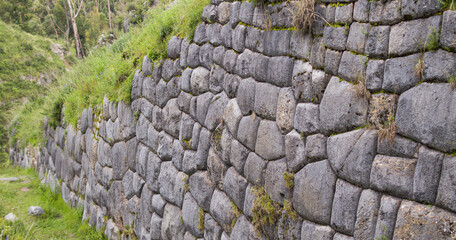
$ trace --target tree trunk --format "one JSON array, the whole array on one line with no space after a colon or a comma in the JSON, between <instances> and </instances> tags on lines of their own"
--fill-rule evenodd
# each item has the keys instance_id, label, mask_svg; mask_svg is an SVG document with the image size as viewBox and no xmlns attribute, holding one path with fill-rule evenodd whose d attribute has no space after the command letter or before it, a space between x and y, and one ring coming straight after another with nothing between
<instances>
[{"instance_id":1,"label":"tree trunk","mask_svg":"<svg viewBox=\"0 0 456 240\"><path fill-rule=\"evenodd\" d=\"M112 32L112 26L111 15L110 4L110 0L108 0L108 10L109 24L110 31Z\"/></svg>"},{"instance_id":2,"label":"tree trunk","mask_svg":"<svg viewBox=\"0 0 456 240\"><path fill-rule=\"evenodd\" d=\"M62 0L63 6L64 6L66 21L65 38L67 43L69 44L69 32L70 28L69 21L68 11L66 6L65 4L65 0Z\"/></svg>"},{"instance_id":3,"label":"tree trunk","mask_svg":"<svg viewBox=\"0 0 456 240\"><path fill-rule=\"evenodd\" d=\"M77 27L76 18L81 8L82 2L80 3L78 11L75 13L75 9L72 8L75 6L72 6L71 0L67 0L69 9L70 17L73 29L75 44L77 56L78 58L82 58L83 53L82 52L82 48L81 50L82 45L80 41Z\"/></svg>"}]
</instances>

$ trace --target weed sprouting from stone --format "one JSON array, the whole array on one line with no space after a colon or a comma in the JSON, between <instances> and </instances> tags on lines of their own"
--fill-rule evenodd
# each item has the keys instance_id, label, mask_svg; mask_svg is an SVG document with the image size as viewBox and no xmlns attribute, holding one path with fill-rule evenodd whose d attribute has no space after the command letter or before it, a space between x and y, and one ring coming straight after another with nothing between
<instances>
[{"instance_id":1,"label":"weed sprouting from stone","mask_svg":"<svg viewBox=\"0 0 456 240\"><path fill-rule=\"evenodd\" d=\"M450 77L449 80L450 89L453 90L455 90L456 88L456 75L454 75Z\"/></svg>"},{"instance_id":2,"label":"weed sprouting from stone","mask_svg":"<svg viewBox=\"0 0 456 240\"><path fill-rule=\"evenodd\" d=\"M235 218L233 218L231 225L231 229L233 229L235 224L237 220L241 215L241 213L239 209L233 201L231 201L231 205L233 212L235 216Z\"/></svg>"},{"instance_id":3,"label":"weed sprouting from stone","mask_svg":"<svg viewBox=\"0 0 456 240\"><path fill-rule=\"evenodd\" d=\"M297 1L293 8L292 13L293 17L292 22L296 29L305 33L311 30L313 22L316 17L320 17L315 11L315 0L301 0Z\"/></svg>"},{"instance_id":4,"label":"weed sprouting from stone","mask_svg":"<svg viewBox=\"0 0 456 240\"><path fill-rule=\"evenodd\" d=\"M286 187L291 190L293 189L294 185L294 173L290 173L285 171L283 173L283 178L285 182Z\"/></svg>"},{"instance_id":5,"label":"weed sprouting from stone","mask_svg":"<svg viewBox=\"0 0 456 240\"><path fill-rule=\"evenodd\" d=\"M265 191L264 187L259 188L255 187L252 191L256 197L253 201L252 208L253 217L252 222L258 234L264 233L263 234L267 235L266 230L267 226L275 225L279 219L281 214L281 208L279 204L271 200L269 196Z\"/></svg>"},{"instance_id":6,"label":"weed sprouting from stone","mask_svg":"<svg viewBox=\"0 0 456 240\"><path fill-rule=\"evenodd\" d=\"M204 211L200 208L199 207L198 220L198 227L197 227L202 233L204 230L204 225L205 215Z\"/></svg>"}]
</instances>

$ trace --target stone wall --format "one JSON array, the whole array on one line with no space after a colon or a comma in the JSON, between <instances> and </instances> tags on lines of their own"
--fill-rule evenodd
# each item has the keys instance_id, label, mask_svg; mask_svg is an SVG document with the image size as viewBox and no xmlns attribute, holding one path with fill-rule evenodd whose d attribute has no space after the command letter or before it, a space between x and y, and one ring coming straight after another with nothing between
<instances>
[{"instance_id":1,"label":"stone wall","mask_svg":"<svg viewBox=\"0 0 456 240\"><path fill-rule=\"evenodd\" d=\"M47 144L34 159L42 180L59 187L58 179L62 179L60 187L62 196L70 205L84 207L84 218L97 227L106 226L106 234L111 240L133 234L142 239L347 239L452 239L456 233L456 158L449 155L456 150L456 93L453 89L456 73L456 11L444 11L439 0L351 1L341 3L331 0L323 0L315 6L316 19L310 31L304 34L293 30L291 9L297 2L278 3L258 8L248 2L225 2L214 0L203 11L203 22L196 28L193 42L173 36L168 45L168 59L156 64L144 57L142 69L137 71L133 80L131 105L104 101L103 106L85 110L76 129L71 126L46 129ZM13 150L10 157L19 163L25 160ZM274 212L263 214L269 199ZM274 225L261 225L268 215Z\"/></svg>"}]
</instances>

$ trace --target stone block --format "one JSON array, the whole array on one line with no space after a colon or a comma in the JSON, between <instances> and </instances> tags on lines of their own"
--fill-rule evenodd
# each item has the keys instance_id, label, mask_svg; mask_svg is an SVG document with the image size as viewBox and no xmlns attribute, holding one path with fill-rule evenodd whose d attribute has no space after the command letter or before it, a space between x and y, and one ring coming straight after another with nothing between
<instances>
[{"instance_id":1,"label":"stone block","mask_svg":"<svg viewBox=\"0 0 456 240\"><path fill-rule=\"evenodd\" d=\"M456 77L455 72L456 74L456 53L446 51L439 49L438 51L428 52L424 53L424 64L423 77L425 81L429 81L446 82L452 78ZM456 45L456 38L455 43Z\"/></svg>"},{"instance_id":2,"label":"stone block","mask_svg":"<svg viewBox=\"0 0 456 240\"><path fill-rule=\"evenodd\" d=\"M231 48L232 46L232 34L233 30L229 24L226 24L221 27L220 33L221 39L221 43L227 48Z\"/></svg>"},{"instance_id":3,"label":"stone block","mask_svg":"<svg viewBox=\"0 0 456 240\"><path fill-rule=\"evenodd\" d=\"M365 45L365 53L371 57L378 58L386 58L388 55L388 47L389 43L390 27L388 26L373 26L370 30L368 35L367 42Z\"/></svg>"},{"instance_id":4,"label":"stone block","mask_svg":"<svg viewBox=\"0 0 456 240\"><path fill-rule=\"evenodd\" d=\"M284 138L277 125L274 121L262 120L260 124L259 124L257 137L255 149L256 153L263 158L269 160L274 160L285 156ZM239 134L241 128L239 128L238 137L240 137ZM246 118L244 118L240 121L242 121Z\"/></svg>"},{"instance_id":5,"label":"stone block","mask_svg":"<svg viewBox=\"0 0 456 240\"><path fill-rule=\"evenodd\" d=\"M173 59L179 58L181 50L181 47L182 39L176 36L172 36L167 45L167 48L168 56ZM147 74L148 75L152 74L151 73Z\"/></svg>"},{"instance_id":6,"label":"stone block","mask_svg":"<svg viewBox=\"0 0 456 240\"><path fill-rule=\"evenodd\" d=\"M414 158L418 157L419 144L413 141L403 137L396 135L396 136L393 142L383 141L378 141L377 152L379 154L399 157Z\"/></svg>"},{"instance_id":7,"label":"stone block","mask_svg":"<svg viewBox=\"0 0 456 240\"><path fill-rule=\"evenodd\" d=\"M242 117L242 113L236 99L233 99L229 100L224 110L223 119L223 121L226 125L231 134L236 137L240 121Z\"/></svg>"},{"instance_id":8,"label":"stone block","mask_svg":"<svg viewBox=\"0 0 456 240\"><path fill-rule=\"evenodd\" d=\"M248 181L258 186L262 186L264 184L264 180L263 173L266 168L267 162L265 161L255 153L251 152L248 156L245 164L244 167L245 176Z\"/></svg>"},{"instance_id":9,"label":"stone block","mask_svg":"<svg viewBox=\"0 0 456 240\"><path fill-rule=\"evenodd\" d=\"M372 167L370 181L371 187L380 191L384 191L396 196L404 198L413 198L413 180L414 172L416 164L416 159L410 159L386 156L382 155L377 155L372 163Z\"/></svg>"},{"instance_id":10,"label":"stone block","mask_svg":"<svg viewBox=\"0 0 456 240\"><path fill-rule=\"evenodd\" d=\"M217 8L217 18L219 23L223 25L223 24L227 24L230 19L230 5L232 5L228 2L223 2L219 4Z\"/></svg>"},{"instance_id":11,"label":"stone block","mask_svg":"<svg viewBox=\"0 0 456 240\"><path fill-rule=\"evenodd\" d=\"M354 22L355 23L351 24L350 29L347 40L346 48L348 50L363 54L367 39L368 39L368 35L371 28L370 24L366 23L362 23Z\"/></svg>"},{"instance_id":12,"label":"stone block","mask_svg":"<svg viewBox=\"0 0 456 240\"><path fill-rule=\"evenodd\" d=\"M366 89L372 92L376 92L381 90L383 81L384 73L384 61L382 60L370 60L366 68L366 77L365 81Z\"/></svg>"},{"instance_id":13,"label":"stone block","mask_svg":"<svg viewBox=\"0 0 456 240\"><path fill-rule=\"evenodd\" d=\"M329 161L336 174L348 181L363 187L368 187L371 173L371 167L376 153L377 139L377 135L376 131L361 129L357 130L332 136L328 138L327 146L328 158Z\"/></svg>"},{"instance_id":14,"label":"stone block","mask_svg":"<svg viewBox=\"0 0 456 240\"><path fill-rule=\"evenodd\" d=\"M292 33L290 30L281 30L277 31L273 31L265 32L264 37L264 54L270 56L287 55L289 54L290 46L290 40Z\"/></svg>"},{"instance_id":15,"label":"stone block","mask_svg":"<svg viewBox=\"0 0 456 240\"><path fill-rule=\"evenodd\" d=\"M362 191L359 201L358 206L356 221L354 231L354 239L374 239L376 229L377 219L379 215L380 201L381 195L374 191L369 189L367 189Z\"/></svg>"},{"instance_id":16,"label":"stone block","mask_svg":"<svg viewBox=\"0 0 456 240\"><path fill-rule=\"evenodd\" d=\"M332 205L336 182L336 177L332 171L327 160L311 163L307 165L296 174L294 178L293 206L303 217L317 223L328 225L330 222Z\"/></svg>"},{"instance_id":17,"label":"stone block","mask_svg":"<svg viewBox=\"0 0 456 240\"><path fill-rule=\"evenodd\" d=\"M294 126L297 131L307 136L308 135L318 132L320 128L319 109L319 105L311 103L301 103L296 106L296 111L294 121Z\"/></svg>"},{"instance_id":18,"label":"stone block","mask_svg":"<svg viewBox=\"0 0 456 240\"><path fill-rule=\"evenodd\" d=\"M402 20L401 7L401 0L393 0L391 1L379 1L371 2L370 6L369 19L370 24L377 24L392 25L401 21Z\"/></svg>"},{"instance_id":19,"label":"stone block","mask_svg":"<svg viewBox=\"0 0 456 240\"><path fill-rule=\"evenodd\" d=\"M337 132L343 132L352 130L366 123L368 103L365 98L358 96L355 91L353 85L345 81L341 81L336 77L332 77L324 93L320 106L320 122L321 132L326 135Z\"/></svg>"},{"instance_id":20,"label":"stone block","mask_svg":"<svg viewBox=\"0 0 456 240\"><path fill-rule=\"evenodd\" d=\"M161 226L161 239L167 239L165 240L176 239L183 239L183 238L185 231L185 226L182 220L182 211L177 207L173 205L168 203L165 207L164 213Z\"/></svg>"},{"instance_id":21,"label":"stone block","mask_svg":"<svg viewBox=\"0 0 456 240\"><path fill-rule=\"evenodd\" d=\"M223 42L223 37L221 33L222 25L221 25L218 23L211 23L213 24L208 24L206 27L206 31L207 37L209 42L215 46L221 45Z\"/></svg>"},{"instance_id":22,"label":"stone block","mask_svg":"<svg viewBox=\"0 0 456 240\"><path fill-rule=\"evenodd\" d=\"M368 57L362 55L358 55L354 54L351 52L345 51L342 56L339 67L338 72L339 75L342 79L350 81L354 83L356 83L365 76L365 73L366 67L368 63Z\"/></svg>"},{"instance_id":23,"label":"stone block","mask_svg":"<svg viewBox=\"0 0 456 240\"><path fill-rule=\"evenodd\" d=\"M226 165L222 162L220 158L215 151L211 148L209 152L208 158L207 161L207 166L210 178L214 183L219 188L223 187L223 182L227 169Z\"/></svg>"},{"instance_id":24,"label":"stone block","mask_svg":"<svg viewBox=\"0 0 456 240\"><path fill-rule=\"evenodd\" d=\"M232 33L232 47L235 51L239 52L243 52L245 48L245 43L246 27L243 25L238 24Z\"/></svg>"},{"instance_id":25,"label":"stone block","mask_svg":"<svg viewBox=\"0 0 456 240\"><path fill-rule=\"evenodd\" d=\"M283 158L275 161L269 161L266 168L265 175L266 176L265 181L265 189L266 193L270 196L271 200L275 201L283 205L285 199L290 199L291 195L291 190L286 185L284 178L284 172L287 172L287 159Z\"/></svg>"},{"instance_id":26,"label":"stone block","mask_svg":"<svg viewBox=\"0 0 456 240\"><path fill-rule=\"evenodd\" d=\"M369 13L370 1L368 0L361 0L354 3L353 16L353 20L360 22L368 22L369 20Z\"/></svg>"},{"instance_id":27,"label":"stone block","mask_svg":"<svg viewBox=\"0 0 456 240\"><path fill-rule=\"evenodd\" d=\"M236 26L240 21L239 17L241 4L243 3L236 1L230 4L230 11L229 22L230 23L226 24L231 26L231 28L235 28Z\"/></svg>"},{"instance_id":28,"label":"stone block","mask_svg":"<svg viewBox=\"0 0 456 240\"><path fill-rule=\"evenodd\" d=\"M442 22L442 26L440 38L440 43L442 48L444 49L448 49L452 51L456 51L456 41L455 43L456 35L456 11L454 11L448 10L443 13Z\"/></svg>"},{"instance_id":29,"label":"stone block","mask_svg":"<svg viewBox=\"0 0 456 240\"><path fill-rule=\"evenodd\" d=\"M285 153L288 167L288 171L292 172L296 172L300 170L308 161L306 154L305 140L297 131L293 130L285 136Z\"/></svg>"},{"instance_id":30,"label":"stone block","mask_svg":"<svg viewBox=\"0 0 456 240\"><path fill-rule=\"evenodd\" d=\"M456 97L456 93L449 88L447 84L433 84L423 83L402 94L399 99L395 122L396 124L398 133L403 136L411 138L440 151L445 152L452 152L456 147L456 142L453 140L456 139L456 126L453 124L448 124L448 119L456 119L456 111L450 106ZM414 118L414 122L409 120Z\"/></svg>"},{"instance_id":31,"label":"stone block","mask_svg":"<svg viewBox=\"0 0 456 240\"><path fill-rule=\"evenodd\" d=\"M150 153L148 157L147 172L147 176L146 180L149 187L152 191L158 192L159 190L159 180L161 165L162 161L161 160L156 154L152 153Z\"/></svg>"},{"instance_id":32,"label":"stone block","mask_svg":"<svg viewBox=\"0 0 456 240\"><path fill-rule=\"evenodd\" d=\"M300 61L295 61L292 80L292 88L294 92L295 99L299 102L308 102L319 103L321 100L326 87L330 79L330 75L326 75L324 71L318 70L312 70L312 66L308 63L304 63Z\"/></svg>"},{"instance_id":33,"label":"stone block","mask_svg":"<svg viewBox=\"0 0 456 240\"><path fill-rule=\"evenodd\" d=\"M381 198L380 207L377 218L377 222L375 230L375 238L380 238L383 236L389 239L393 239L394 229L396 221L397 212L401 203L401 199L400 199L386 195L383 195Z\"/></svg>"},{"instance_id":34,"label":"stone block","mask_svg":"<svg viewBox=\"0 0 456 240\"><path fill-rule=\"evenodd\" d=\"M213 64L213 52L214 48L210 43L206 43L200 48L199 55L199 59L200 65L201 65L207 69L211 69Z\"/></svg>"},{"instance_id":35,"label":"stone block","mask_svg":"<svg viewBox=\"0 0 456 240\"><path fill-rule=\"evenodd\" d=\"M253 52L247 49L245 51L240 54L237 60L235 69L235 73L241 77L244 78L249 77L252 71L253 65Z\"/></svg>"},{"instance_id":36,"label":"stone block","mask_svg":"<svg viewBox=\"0 0 456 240\"><path fill-rule=\"evenodd\" d=\"M276 121L279 128L283 133L287 133L293 129L293 122L295 114L296 104L296 100L295 100L292 88L282 88L279 92L277 107L277 111L276 115L277 119Z\"/></svg>"},{"instance_id":37,"label":"stone block","mask_svg":"<svg viewBox=\"0 0 456 240\"><path fill-rule=\"evenodd\" d=\"M218 94L211 99L211 103L209 106L207 113L206 118L204 122L206 127L211 131L213 131L222 121L225 107L229 99L228 98L224 92Z\"/></svg>"},{"instance_id":38,"label":"stone block","mask_svg":"<svg viewBox=\"0 0 456 240\"><path fill-rule=\"evenodd\" d=\"M161 160L162 159L164 161L168 161L172 159L172 158L173 138L169 135L162 131L162 132L159 133L158 138L158 142L157 154Z\"/></svg>"},{"instance_id":39,"label":"stone block","mask_svg":"<svg viewBox=\"0 0 456 240\"><path fill-rule=\"evenodd\" d=\"M325 61L325 71L329 74L333 75L337 75L338 73L339 64L342 56L342 52L336 51L330 50L332 49L328 49L326 50Z\"/></svg>"},{"instance_id":40,"label":"stone block","mask_svg":"<svg viewBox=\"0 0 456 240\"><path fill-rule=\"evenodd\" d=\"M182 42L181 44L180 61L179 60L180 66L183 70L184 69L188 66L187 60L188 54L188 49L190 44L189 43L186 37Z\"/></svg>"},{"instance_id":41,"label":"stone block","mask_svg":"<svg viewBox=\"0 0 456 240\"><path fill-rule=\"evenodd\" d=\"M253 51L262 53L264 50L264 39L265 31L252 27L248 27L246 31L245 46L247 48Z\"/></svg>"},{"instance_id":42,"label":"stone block","mask_svg":"<svg viewBox=\"0 0 456 240\"><path fill-rule=\"evenodd\" d=\"M327 137L326 137L322 134L318 133L313 135L307 136L306 141L306 148L305 154L306 158L312 161L322 160L327 158L327 150L326 146L327 142Z\"/></svg>"},{"instance_id":43,"label":"stone block","mask_svg":"<svg viewBox=\"0 0 456 240\"><path fill-rule=\"evenodd\" d=\"M312 44L310 61L313 67L318 68L324 68L325 62L325 57L326 49L324 43L323 38L319 37L320 38L315 38L313 44Z\"/></svg>"},{"instance_id":44,"label":"stone block","mask_svg":"<svg viewBox=\"0 0 456 240\"><path fill-rule=\"evenodd\" d=\"M324 31L324 28L327 22L324 18L326 15L326 5L325 5L321 3L317 3L315 6L315 10L316 16L321 16L314 19L311 30L313 36L322 36Z\"/></svg>"},{"instance_id":45,"label":"stone block","mask_svg":"<svg viewBox=\"0 0 456 240\"><path fill-rule=\"evenodd\" d=\"M233 140L231 144L230 162L232 166L234 166L236 170L239 174L243 175L244 167L247 157L248 156L250 151L239 142L235 140Z\"/></svg>"},{"instance_id":46,"label":"stone block","mask_svg":"<svg viewBox=\"0 0 456 240\"><path fill-rule=\"evenodd\" d=\"M188 176L183 173L178 171L171 162L163 162L160 167L159 181L160 191L161 196L167 201L172 203L178 206L182 206L182 204L184 197L185 182L184 179ZM165 208L164 218L166 215L166 206Z\"/></svg>"},{"instance_id":47,"label":"stone block","mask_svg":"<svg viewBox=\"0 0 456 240\"><path fill-rule=\"evenodd\" d=\"M210 71L203 67L198 67L192 71L191 79L190 82L191 90L194 95L198 95L208 91L209 87Z\"/></svg>"},{"instance_id":48,"label":"stone block","mask_svg":"<svg viewBox=\"0 0 456 240\"><path fill-rule=\"evenodd\" d=\"M384 77L383 81L382 88L387 91L392 92L399 94L411 88L420 82L420 79L415 72L417 71L416 69L422 67L419 66L420 56L419 54L415 54L404 57L400 57L386 60L385 65Z\"/></svg>"},{"instance_id":49,"label":"stone block","mask_svg":"<svg viewBox=\"0 0 456 240\"><path fill-rule=\"evenodd\" d=\"M254 7L253 3L249 2L242 2L242 3L239 10L239 20L244 23L247 24L252 25L253 22L252 21L254 13Z\"/></svg>"},{"instance_id":50,"label":"stone block","mask_svg":"<svg viewBox=\"0 0 456 240\"><path fill-rule=\"evenodd\" d=\"M270 84L266 83L257 83L255 89L255 103L254 107L255 113L264 118L272 120L275 120L276 116L278 99L280 88ZM251 89L248 90L251 91Z\"/></svg>"},{"instance_id":51,"label":"stone block","mask_svg":"<svg viewBox=\"0 0 456 240\"><path fill-rule=\"evenodd\" d=\"M182 210L182 220L186 229L195 236L197 237L201 237L203 236L203 232L198 228L199 224L199 208L197 203L193 197L191 193L186 193L184 199Z\"/></svg>"},{"instance_id":52,"label":"stone block","mask_svg":"<svg viewBox=\"0 0 456 240\"><path fill-rule=\"evenodd\" d=\"M238 91L239 86L241 81L241 77L238 76L238 75L226 73L225 75L224 82L224 90L226 94L227 94L229 98L233 98L236 97L236 94Z\"/></svg>"},{"instance_id":53,"label":"stone block","mask_svg":"<svg viewBox=\"0 0 456 240\"><path fill-rule=\"evenodd\" d=\"M413 189L414 200L418 202L429 204L433 204L437 195L437 190L439 186L439 182L442 165L442 161L444 157L442 153L430 149L422 145L419 150L419 155L417 163L415 169Z\"/></svg>"},{"instance_id":54,"label":"stone block","mask_svg":"<svg viewBox=\"0 0 456 240\"><path fill-rule=\"evenodd\" d=\"M163 216L165 204L166 204L166 201L162 198L160 194L154 194L151 201L151 205L153 212L161 216Z\"/></svg>"},{"instance_id":55,"label":"stone block","mask_svg":"<svg viewBox=\"0 0 456 240\"><path fill-rule=\"evenodd\" d=\"M230 239L258 239L257 233L254 227L247 219L244 215L241 215L237 220L233 228L232 232L230 236Z\"/></svg>"},{"instance_id":56,"label":"stone block","mask_svg":"<svg viewBox=\"0 0 456 240\"><path fill-rule=\"evenodd\" d=\"M190 45L188 49L187 62L189 67L194 68L198 67L200 63L199 60L199 52L201 47L196 44L190 44Z\"/></svg>"},{"instance_id":57,"label":"stone block","mask_svg":"<svg viewBox=\"0 0 456 240\"><path fill-rule=\"evenodd\" d=\"M353 3L352 3L336 7L335 16L335 22L338 23L351 25L353 18Z\"/></svg>"},{"instance_id":58,"label":"stone block","mask_svg":"<svg viewBox=\"0 0 456 240\"><path fill-rule=\"evenodd\" d=\"M234 167L232 167L227 170L224 181L223 185L223 189L227 195L231 198L234 203L239 209L243 209L243 208L245 193L247 185L247 180L243 177L236 171Z\"/></svg>"},{"instance_id":59,"label":"stone block","mask_svg":"<svg viewBox=\"0 0 456 240\"><path fill-rule=\"evenodd\" d=\"M223 192L217 189L216 189L213 194L210 207L210 213L215 220L219 223L224 230L230 232L231 230L231 224L235 216L233 211L231 202L228 196Z\"/></svg>"},{"instance_id":60,"label":"stone block","mask_svg":"<svg viewBox=\"0 0 456 240\"><path fill-rule=\"evenodd\" d=\"M300 32L293 32L290 39L290 54L291 56L303 59L310 60L311 49L312 47L312 42L313 38L311 34L309 33L304 34Z\"/></svg>"},{"instance_id":61,"label":"stone block","mask_svg":"<svg viewBox=\"0 0 456 240\"><path fill-rule=\"evenodd\" d=\"M210 5L205 6L203 10L202 16L202 20L206 22L207 23L212 23L217 21L217 6L215 5L210 4Z\"/></svg>"},{"instance_id":62,"label":"stone block","mask_svg":"<svg viewBox=\"0 0 456 240\"><path fill-rule=\"evenodd\" d=\"M211 179L208 171L199 171L190 176L188 183L189 189L198 204L204 211L209 212L211 199L215 186Z\"/></svg>"},{"instance_id":63,"label":"stone block","mask_svg":"<svg viewBox=\"0 0 456 240\"><path fill-rule=\"evenodd\" d=\"M442 2L441 2L437 0L433 0L419 1L420 2L409 0L403 0L402 3L401 8L403 17L407 19L412 18L412 19L425 17L436 14L442 10Z\"/></svg>"},{"instance_id":64,"label":"stone block","mask_svg":"<svg viewBox=\"0 0 456 240\"><path fill-rule=\"evenodd\" d=\"M227 72L233 73L235 71L236 61L237 63L238 54L232 50L227 50L225 53L224 59L223 62L223 66Z\"/></svg>"},{"instance_id":65,"label":"stone block","mask_svg":"<svg viewBox=\"0 0 456 240\"><path fill-rule=\"evenodd\" d=\"M456 188L454 183L456 178L456 157L445 156L443 161L438 192L436 200L436 205L448 209L452 211L456 211L456 206L455 208L454 202L456 198Z\"/></svg>"},{"instance_id":66,"label":"stone block","mask_svg":"<svg viewBox=\"0 0 456 240\"><path fill-rule=\"evenodd\" d=\"M301 235L301 239L307 239L324 240L328 240L333 239L335 232L331 227L322 225L316 224L310 221L304 220L302 223Z\"/></svg>"},{"instance_id":67,"label":"stone block","mask_svg":"<svg viewBox=\"0 0 456 240\"><path fill-rule=\"evenodd\" d=\"M340 27L326 26L324 29L323 39L324 45L330 48L335 50L344 51L346 48L347 39L349 34L349 29L348 29L344 27Z\"/></svg>"},{"instance_id":68,"label":"stone block","mask_svg":"<svg viewBox=\"0 0 456 240\"><path fill-rule=\"evenodd\" d=\"M362 189L340 179L336 183L336 188L333 203L331 217L331 227L338 231L349 235L353 235L355 225L358 203L361 193Z\"/></svg>"},{"instance_id":69,"label":"stone block","mask_svg":"<svg viewBox=\"0 0 456 240\"><path fill-rule=\"evenodd\" d=\"M403 22L392 27L391 26L390 34L388 51L388 55L395 56L399 56L419 52L420 49L428 43L430 38L435 34L438 34L438 29L440 28L441 20L442 16L438 15L432 17L424 19L420 19L409 21ZM411 41L411 39L415 39L415 41Z\"/></svg>"},{"instance_id":70,"label":"stone block","mask_svg":"<svg viewBox=\"0 0 456 240\"><path fill-rule=\"evenodd\" d=\"M291 86L291 81L293 70L293 59L289 57L281 56L283 57L273 57L269 58L269 60L267 72L267 81L271 83L280 87L286 87Z\"/></svg>"}]
</instances>

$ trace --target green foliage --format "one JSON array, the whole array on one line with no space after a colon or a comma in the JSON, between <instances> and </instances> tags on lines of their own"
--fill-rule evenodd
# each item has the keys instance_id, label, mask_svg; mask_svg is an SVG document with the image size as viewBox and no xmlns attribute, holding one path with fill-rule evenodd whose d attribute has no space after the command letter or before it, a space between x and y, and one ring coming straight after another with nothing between
<instances>
[{"instance_id":1,"label":"green foliage","mask_svg":"<svg viewBox=\"0 0 456 240\"><path fill-rule=\"evenodd\" d=\"M439 0L442 5L442 8L445 10L456 10L456 0Z\"/></svg>"},{"instance_id":2,"label":"green foliage","mask_svg":"<svg viewBox=\"0 0 456 240\"><path fill-rule=\"evenodd\" d=\"M293 209L292 204L289 200L285 199L284 200L284 204L283 208L287 215L288 216L292 219L295 220L298 218L298 213Z\"/></svg>"},{"instance_id":3,"label":"green foliage","mask_svg":"<svg viewBox=\"0 0 456 240\"><path fill-rule=\"evenodd\" d=\"M290 173L286 171L284 171L283 174L283 178L285 182L286 187L291 190L293 190L294 184L294 173Z\"/></svg>"},{"instance_id":4,"label":"green foliage","mask_svg":"<svg viewBox=\"0 0 456 240\"><path fill-rule=\"evenodd\" d=\"M25 169L17 167L8 167L0 169L0 177L9 177L14 176L26 181L20 181L2 184L2 188L0 188L0 216L4 216L9 212L13 212L20 220L13 223L7 222L0 218L0 231L3 235L0 239L5 239L6 235L11 239L54 239L57 237L60 239L86 239L97 240L106 239L102 232L88 225L86 221L82 222L82 209L72 209L64 202L59 192L53 193L48 187L41 185L36 173L33 168ZM39 205L45 210L45 214L37 217L27 215L28 207L32 205ZM29 189L29 191L20 191L25 188Z\"/></svg>"},{"instance_id":5,"label":"green foliage","mask_svg":"<svg viewBox=\"0 0 456 240\"><path fill-rule=\"evenodd\" d=\"M201 209L203 208L199 208L198 217L198 224L197 228L202 232L204 232L204 226L205 214L203 210Z\"/></svg>"},{"instance_id":6,"label":"green foliage","mask_svg":"<svg viewBox=\"0 0 456 240\"><path fill-rule=\"evenodd\" d=\"M271 200L268 194L265 192L264 187L260 188L256 187L251 191L254 193L255 197L253 201L252 208L253 217L252 222L257 232L267 235L266 231L266 227L271 225L275 225L279 219L281 214L281 208L279 204Z\"/></svg>"},{"instance_id":7,"label":"green foliage","mask_svg":"<svg viewBox=\"0 0 456 240\"><path fill-rule=\"evenodd\" d=\"M439 38L440 40L440 36L438 32L435 28L432 28L430 33L427 38L426 45L426 49L429 50L437 50L439 47L440 43Z\"/></svg>"}]
</instances>

